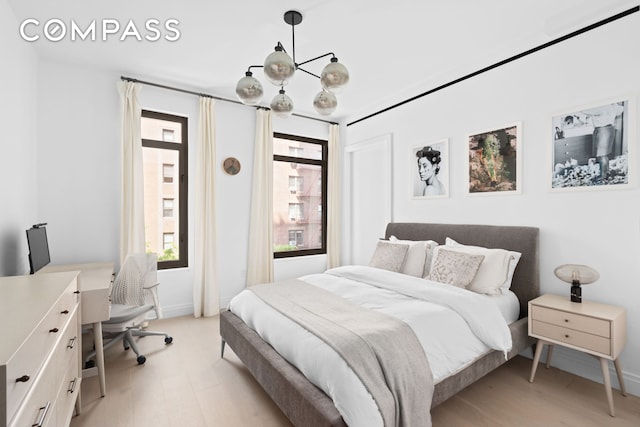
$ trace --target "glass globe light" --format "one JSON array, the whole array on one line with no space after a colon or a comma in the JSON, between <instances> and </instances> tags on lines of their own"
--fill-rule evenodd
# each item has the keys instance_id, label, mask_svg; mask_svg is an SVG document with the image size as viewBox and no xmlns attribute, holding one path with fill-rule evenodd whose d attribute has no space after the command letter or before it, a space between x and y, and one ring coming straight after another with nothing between
<instances>
[{"instance_id":1,"label":"glass globe light","mask_svg":"<svg viewBox=\"0 0 640 427\"><path fill-rule=\"evenodd\" d=\"M328 115L334 112L337 106L337 101L336 96L332 93L325 90L321 90L315 97L313 101L313 105L315 109L319 114L324 115Z\"/></svg>"},{"instance_id":2,"label":"glass globe light","mask_svg":"<svg viewBox=\"0 0 640 427\"><path fill-rule=\"evenodd\" d=\"M275 85L280 86L284 85L293 76L296 69L294 62L289 55L285 52L280 44L274 48L276 50L267 56L264 62L264 72L269 81Z\"/></svg>"},{"instance_id":3,"label":"glass globe light","mask_svg":"<svg viewBox=\"0 0 640 427\"><path fill-rule=\"evenodd\" d=\"M330 62L323 70L321 74L321 83L324 89L338 94L347 84L349 81L349 72L343 64L339 63L337 57L332 57Z\"/></svg>"},{"instance_id":4,"label":"glass globe light","mask_svg":"<svg viewBox=\"0 0 640 427\"><path fill-rule=\"evenodd\" d=\"M274 97L270 105L271 110L278 116L285 118L289 116L293 110L293 102L290 97L285 94L285 92L282 88L279 92L279 94Z\"/></svg>"},{"instance_id":5,"label":"glass globe light","mask_svg":"<svg viewBox=\"0 0 640 427\"><path fill-rule=\"evenodd\" d=\"M255 105L259 103L262 98L264 92L260 81L253 77L251 72L247 71L245 76L238 81L236 88L236 93L239 99L246 105Z\"/></svg>"}]
</instances>

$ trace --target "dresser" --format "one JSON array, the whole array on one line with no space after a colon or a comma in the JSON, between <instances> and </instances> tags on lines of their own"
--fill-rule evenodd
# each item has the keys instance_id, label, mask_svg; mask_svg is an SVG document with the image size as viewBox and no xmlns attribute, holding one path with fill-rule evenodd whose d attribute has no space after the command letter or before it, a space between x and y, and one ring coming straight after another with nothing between
<instances>
[{"instance_id":1,"label":"dresser","mask_svg":"<svg viewBox=\"0 0 640 427\"><path fill-rule=\"evenodd\" d=\"M620 386L621 393L626 396L621 366L618 358L623 349L626 342L626 312L624 308L611 305L587 301L581 303L571 302L568 296L544 295L528 302L529 313L528 334L538 340L529 382L534 382L536 371L544 345L549 345L546 365L549 366L554 345L560 345L590 354L598 358L600 362L610 415L615 416L608 364L609 360L613 361Z\"/></svg>"},{"instance_id":2,"label":"dresser","mask_svg":"<svg viewBox=\"0 0 640 427\"><path fill-rule=\"evenodd\" d=\"M77 280L78 271L0 278L0 378L2 386L0 390L0 424L12 427L33 426L68 426L74 410L80 413L81 353L80 298Z\"/></svg>"}]
</instances>

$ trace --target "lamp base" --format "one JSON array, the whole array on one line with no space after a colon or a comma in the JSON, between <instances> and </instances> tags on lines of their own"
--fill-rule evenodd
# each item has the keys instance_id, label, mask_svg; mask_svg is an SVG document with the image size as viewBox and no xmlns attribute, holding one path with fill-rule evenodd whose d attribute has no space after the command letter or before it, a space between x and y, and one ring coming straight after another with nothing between
<instances>
[{"instance_id":1,"label":"lamp base","mask_svg":"<svg viewBox=\"0 0 640 427\"><path fill-rule=\"evenodd\" d=\"M578 284L573 284L571 287L571 301L573 302L580 303L582 302L581 289L580 285Z\"/></svg>"}]
</instances>

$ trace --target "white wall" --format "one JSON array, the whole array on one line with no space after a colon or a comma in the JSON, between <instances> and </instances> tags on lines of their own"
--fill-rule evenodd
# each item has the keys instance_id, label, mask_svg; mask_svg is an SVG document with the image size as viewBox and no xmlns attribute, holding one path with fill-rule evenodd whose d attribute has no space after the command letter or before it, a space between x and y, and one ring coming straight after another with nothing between
<instances>
[{"instance_id":1,"label":"white wall","mask_svg":"<svg viewBox=\"0 0 640 427\"><path fill-rule=\"evenodd\" d=\"M618 305L627 308L628 342L621 358L628 388L633 394L640 395L640 289L638 282L640 271L640 189L555 193L548 191L548 175L550 170L551 116L575 107L618 96L639 95L638 77L640 73L640 15L636 14L541 51L374 117L347 127L348 145L389 133L393 135L393 219L399 221L524 225L540 227L540 244L541 292L568 295L569 286L554 277L553 268L562 263L580 263L592 266L600 272L600 281L582 288L584 299ZM522 195L474 197L466 197L466 134L499 127L516 121L523 121L523 191ZM450 138L450 197L446 199L415 200L411 198L410 148L436 141L442 138ZM556 349L554 365L602 382L599 366L595 359L570 350ZM633 160L638 168L638 142L636 138ZM637 127L637 110L634 119Z\"/></svg>"},{"instance_id":2,"label":"white wall","mask_svg":"<svg viewBox=\"0 0 640 427\"><path fill-rule=\"evenodd\" d=\"M41 220L37 208L38 192L37 183L38 163L36 147L36 134L38 117L36 109L38 98L36 71L38 62L35 52L32 47L19 38L16 28L19 24L7 2L0 0L0 47L4 60L0 70L0 80L3 86L0 107L0 115L2 122L2 138L0 138L0 182L2 186L0 193L1 206L0 213L0 276L17 275L28 273L28 250L26 242L25 230Z\"/></svg>"},{"instance_id":3,"label":"white wall","mask_svg":"<svg viewBox=\"0 0 640 427\"><path fill-rule=\"evenodd\" d=\"M121 75L116 71L95 69L43 58L40 62L38 80L42 89L38 97L39 131L38 157L41 165L38 177L40 218L49 222L48 231L53 263L87 262L118 259L120 184L120 107L116 84ZM244 288L247 268L248 232L255 125L255 109L222 101L216 101L217 185L218 272L221 306L226 306L232 297ZM143 84L140 94L142 108L182 115L189 117L189 258L193 260L195 193L195 179L198 97ZM190 267L159 271L160 298L164 314L169 317L193 313L192 288L194 273L191 260ZM276 260L275 272L278 279L323 271L326 264L324 255L290 260ZM329 126L323 123L293 117L274 120L274 131L327 139ZM229 155L238 158L243 167L236 177L223 174L220 164Z\"/></svg>"}]
</instances>

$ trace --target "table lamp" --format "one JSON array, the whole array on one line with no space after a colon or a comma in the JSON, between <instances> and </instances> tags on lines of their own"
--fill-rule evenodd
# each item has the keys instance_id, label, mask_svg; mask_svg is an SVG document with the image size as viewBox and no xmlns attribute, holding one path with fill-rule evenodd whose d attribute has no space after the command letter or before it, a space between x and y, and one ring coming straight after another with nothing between
<instances>
[{"instance_id":1,"label":"table lamp","mask_svg":"<svg viewBox=\"0 0 640 427\"><path fill-rule=\"evenodd\" d=\"M581 289L581 285L589 284L598 280L599 278L599 273L589 266L576 264L564 264L555 268L554 273L560 280L571 284L571 301L573 302L582 303Z\"/></svg>"}]
</instances>

